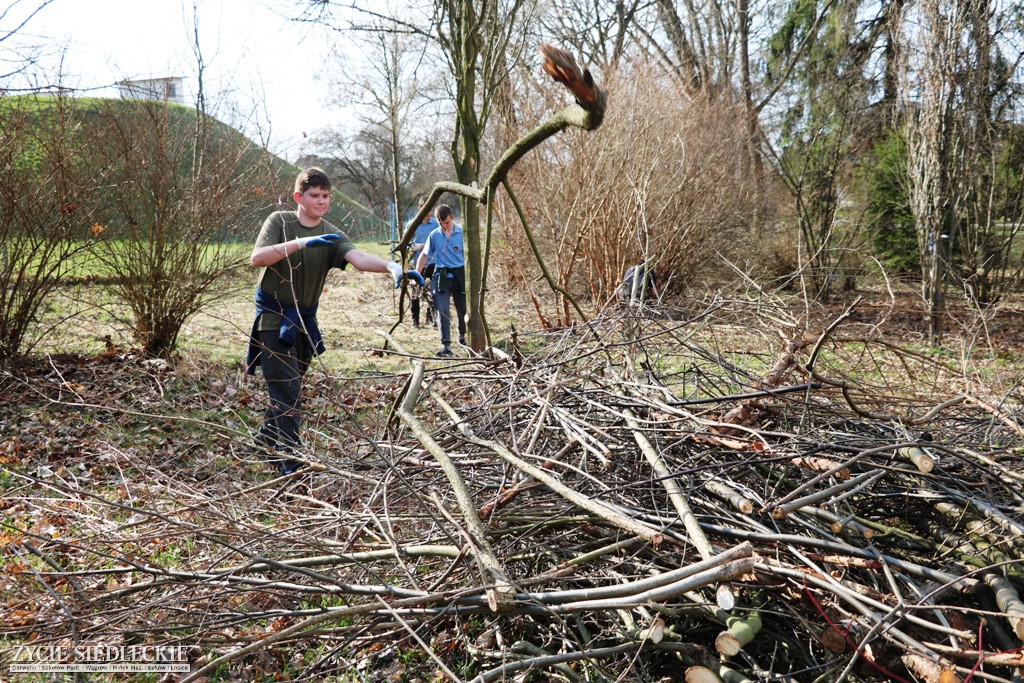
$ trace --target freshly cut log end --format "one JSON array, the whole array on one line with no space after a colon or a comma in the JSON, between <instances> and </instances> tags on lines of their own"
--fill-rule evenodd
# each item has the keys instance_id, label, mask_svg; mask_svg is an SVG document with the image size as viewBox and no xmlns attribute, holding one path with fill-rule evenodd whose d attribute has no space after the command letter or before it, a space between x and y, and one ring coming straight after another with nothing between
<instances>
[{"instance_id":1,"label":"freshly cut log end","mask_svg":"<svg viewBox=\"0 0 1024 683\"><path fill-rule=\"evenodd\" d=\"M874 535L874 530L871 529L855 522L848 522L845 524L837 521L830 524L830 528L833 533L838 535L844 531L858 535L865 539L871 539Z\"/></svg>"},{"instance_id":2,"label":"freshly cut log end","mask_svg":"<svg viewBox=\"0 0 1024 683\"><path fill-rule=\"evenodd\" d=\"M725 483L713 479L705 482L704 486L713 495L721 499L726 501L742 514L751 514L754 509L754 505L751 500L743 496Z\"/></svg>"},{"instance_id":3,"label":"freshly cut log end","mask_svg":"<svg viewBox=\"0 0 1024 683\"><path fill-rule=\"evenodd\" d=\"M719 608L727 612L731 612L734 609L736 601L735 596L731 588L728 584L723 583L718 586L716 590L716 603Z\"/></svg>"},{"instance_id":4,"label":"freshly cut log end","mask_svg":"<svg viewBox=\"0 0 1024 683\"><path fill-rule=\"evenodd\" d=\"M727 658L735 655L746 645L752 642L761 629L762 624L759 612L753 611L746 618L736 617L729 618L727 622L727 630L722 632L716 637L715 646L720 655Z\"/></svg>"},{"instance_id":5,"label":"freshly cut log end","mask_svg":"<svg viewBox=\"0 0 1024 683\"><path fill-rule=\"evenodd\" d=\"M721 683L721 679L716 674L706 667L700 666L690 666L686 671L684 676L686 683Z\"/></svg>"},{"instance_id":6,"label":"freshly cut log end","mask_svg":"<svg viewBox=\"0 0 1024 683\"><path fill-rule=\"evenodd\" d=\"M922 473L930 473L934 468L934 459L921 449L916 447L900 448L899 453L910 460Z\"/></svg>"},{"instance_id":7,"label":"freshly cut log end","mask_svg":"<svg viewBox=\"0 0 1024 683\"><path fill-rule=\"evenodd\" d=\"M936 662L918 653L908 652L901 659L908 670L914 672L918 678L926 683L961 683L961 679L946 662Z\"/></svg>"},{"instance_id":8,"label":"freshly cut log end","mask_svg":"<svg viewBox=\"0 0 1024 683\"><path fill-rule=\"evenodd\" d=\"M719 654L725 657L731 657L735 655L741 650L743 645L735 636L728 632L722 632L715 638L715 647Z\"/></svg>"}]
</instances>

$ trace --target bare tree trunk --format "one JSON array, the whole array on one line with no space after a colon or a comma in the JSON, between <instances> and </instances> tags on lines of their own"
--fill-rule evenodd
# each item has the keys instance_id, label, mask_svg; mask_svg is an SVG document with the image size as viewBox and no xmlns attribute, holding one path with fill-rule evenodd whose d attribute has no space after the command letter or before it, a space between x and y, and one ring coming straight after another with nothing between
<instances>
[{"instance_id":1,"label":"bare tree trunk","mask_svg":"<svg viewBox=\"0 0 1024 683\"><path fill-rule=\"evenodd\" d=\"M971 74L965 84L965 110L974 124L973 134L965 149L969 156L965 163L965 183L969 189L965 210L965 238L962 245L963 263L960 274L964 281L965 289L972 303L980 307L988 306L997 300L1004 280L1002 276L1015 234L1005 235L993 210L996 196L994 189L994 102L998 89L992 69L992 57L994 37L992 29L993 11L991 0L970 0L970 36L973 55Z\"/></svg>"},{"instance_id":2,"label":"bare tree trunk","mask_svg":"<svg viewBox=\"0 0 1024 683\"><path fill-rule=\"evenodd\" d=\"M476 187L479 180L480 142L484 126L477 108L477 65L482 37L480 31L481 18L477 13L472 2L450 2L448 17L454 57L453 63L459 71L456 76L457 133L452 146L452 156L458 181L465 186ZM482 308L482 259L479 202L463 197L461 204L466 256L468 320L469 344L475 351L482 351L486 346L486 331Z\"/></svg>"},{"instance_id":3,"label":"bare tree trunk","mask_svg":"<svg viewBox=\"0 0 1024 683\"><path fill-rule=\"evenodd\" d=\"M749 41L750 16L749 9L749 0L738 0L737 5L739 60L740 79L743 101L747 119L748 133L748 146L751 163L756 178L760 179L763 174L763 166L760 151L760 127L758 119L758 113L754 105L750 68Z\"/></svg>"},{"instance_id":4,"label":"bare tree trunk","mask_svg":"<svg viewBox=\"0 0 1024 683\"><path fill-rule=\"evenodd\" d=\"M403 143L402 136L404 129L402 118L402 111L406 105L402 98L401 61L398 32L392 32L388 38L391 44L390 53L385 49L385 60L393 59L393 63L387 63L388 100L387 107L391 162L392 197L394 214L394 228L392 239L396 239L401 220L402 193L401 180L401 151Z\"/></svg>"},{"instance_id":5,"label":"bare tree trunk","mask_svg":"<svg viewBox=\"0 0 1024 683\"><path fill-rule=\"evenodd\" d=\"M911 206L917 228L922 267L922 290L931 343L938 343L942 337L945 305L944 287L953 243L956 239L964 194L956 189L962 184L967 126L962 109L962 85L958 85L958 71L964 53L963 38L968 27L969 5L959 0L944 2L908 4L904 17L904 28L916 18L921 24L903 32L908 49L902 50L903 95L909 112L907 131ZM909 44L916 40L922 42L921 50L910 49Z\"/></svg>"}]
</instances>

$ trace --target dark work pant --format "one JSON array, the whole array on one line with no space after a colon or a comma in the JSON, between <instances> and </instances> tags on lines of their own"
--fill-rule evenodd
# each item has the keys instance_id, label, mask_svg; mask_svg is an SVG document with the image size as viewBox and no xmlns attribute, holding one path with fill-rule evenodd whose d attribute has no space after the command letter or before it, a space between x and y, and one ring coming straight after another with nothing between
<instances>
[{"instance_id":1,"label":"dark work pant","mask_svg":"<svg viewBox=\"0 0 1024 683\"><path fill-rule=\"evenodd\" d=\"M420 289L417 285L413 290L411 297L411 313L414 324L418 325L420 320ZM425 281L432 278L435 268L435 264L429 264L424 267L422 275ZM428 324L433 321L427 320ZM431 316L428 311L428 318Z\"/></svg>"},{"instance_id":2,"label":"dark work pant","mask_svg":"<svg viewBox=\"0 0 1024 683\"><path fill-rule=\"evenodd\" d=\"M466 300L464 292L439 292L434 284L434 298L438 328L439 328L442 344L446 346L450 345L450 303L454 301L458 319L459 340L464 339L466 332Z\"/></svg>"},{"instance_id":3,"label":"dark work pant","mask_svg":"<svg viewBox=\"0 0 1024 683\"><path fill-rule=\"evenodd\" d=\"M264 422L256 439L274 450L288 452L302 445L299 433L301 418L301 392L303 377L312 359L313 351L307 336L301 333L297 336L295 346L291 348L284 347L278 339L278 331L259 331L259 338L262 348L260 365L267 385L269 400L264 416Z\"/></svg>"}]
</instances>

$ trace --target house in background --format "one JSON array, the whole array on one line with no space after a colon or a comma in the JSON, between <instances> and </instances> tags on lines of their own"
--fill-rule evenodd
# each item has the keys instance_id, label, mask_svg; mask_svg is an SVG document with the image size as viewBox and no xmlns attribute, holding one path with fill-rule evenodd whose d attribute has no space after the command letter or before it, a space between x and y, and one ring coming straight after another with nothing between
<instances>
[{"instance_id":1,"label":"house in background","mask_svg":"<svg viewBox=\"0 0 1024 683\"><path fill-rule=\"evenodd\" d=\"M151 79L129 80L117 82L120 97L124 99L136 99L168 101L184 104L184 77L164 77Z\"/></svg>"}]
</instances>

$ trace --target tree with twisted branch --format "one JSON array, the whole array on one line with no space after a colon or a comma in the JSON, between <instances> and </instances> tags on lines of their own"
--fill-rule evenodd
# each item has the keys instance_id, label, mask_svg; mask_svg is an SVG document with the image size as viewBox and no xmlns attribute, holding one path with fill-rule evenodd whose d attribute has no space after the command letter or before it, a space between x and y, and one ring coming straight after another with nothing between
<instances>
[{"instance_id":1,"label":"tree with twisted branch","mask_svg":"<svg viewBox=\"0 0 1024 683\"><path fill-rule=\"evenodd\" d=\"M516 209L541 270L550 287L564 296L571 302L580 317L586 321L586 316L576 301L549 274L525 217L507 180L508 172L524 155L550 137L570 127L576 127L588 131L596 130L602 123L606 107L606 97L587 68L582 70L569 52L543 43L540 48L543 69L553 80L564 85L575 98L575 103L558 111L507 148L485 181L479 187L444 181L436 183L427 200L407 225L402 238L395 248L405 258L416 228L429 213L443 194L449 192L463 197L465 201L488 207L481 258L470 260L480 264L480 273L470 273L470 316L480 322L476 329L470 324L470 346L477 351L481 351L490 344L484 309L483 293L486 289L487 268L493 215L490 210L498 186L503 187Z\"/></svg>"}]
</instances>

